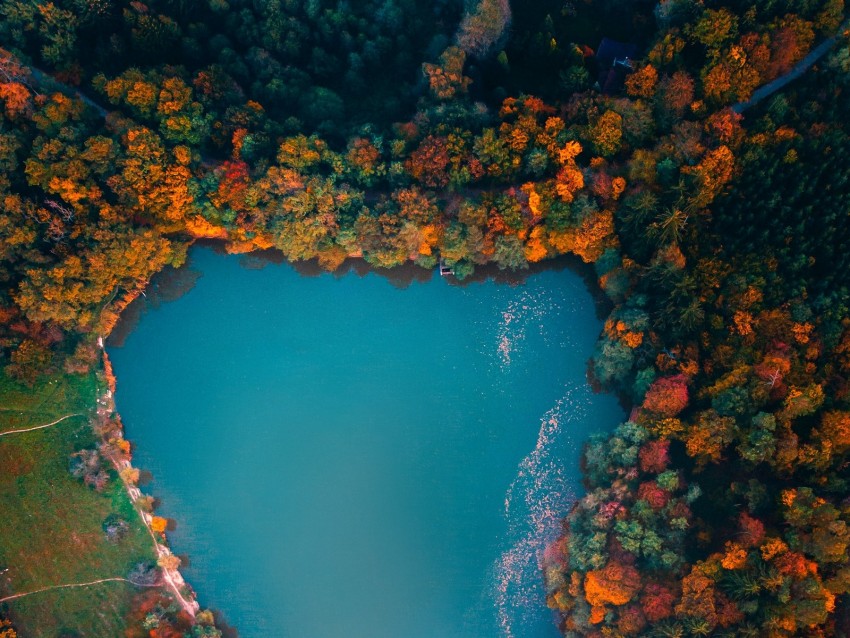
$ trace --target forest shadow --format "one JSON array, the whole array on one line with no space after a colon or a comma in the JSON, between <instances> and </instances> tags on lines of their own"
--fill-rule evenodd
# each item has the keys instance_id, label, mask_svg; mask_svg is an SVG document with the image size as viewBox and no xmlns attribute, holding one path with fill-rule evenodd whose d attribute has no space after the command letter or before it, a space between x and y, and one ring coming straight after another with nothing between
<instances>
[{"instance_id":1,"label":"forest shadow","mask_svg":"<svg viewBox=\"0 0 850 638\"><path fill-rule=\"evenodd\" d=\"M247 269L260 270L270 265L287 265L303 277L314 278L329 274L338 279L352 275L362 278L372 274L385 278L393 287L404 290L415 283L424 284L439 278L435 269L429 269L410 263L390 268L376 267L359 258L348 258L335 271L329 272L321 267L317 259L295 262L289 262L280 250L268 249L239 255L240 266ZM594 268L570 254L530 264L526 268L514 271L501 269L496 264L478 265L472 275L461 280L449 274L441 279L450 286L465 287L488 282L511 286L522 286L531 277L544 272L568 270L581 278L593 300L596 318L602 320L607 317L613 307L612 302L600 288ZM126 307L106 342L111 347L122 347L147 310L178 299L192 290L203 273L193 268L191 258L180 268L167 267L153 276L144 293ZM201 240L193 246L213 250L216 254L227 255L224 242L211 240Z\"/></svg>"},{"instance_id":2,"label":"forest shadow","mask_svg":"<svg viewBox=\"0 0 850 638\"><path fill-rule=\"evenodd\" d=\"M107 339L107 344L111 347L120 347L124 345L126 339L138 324L145 312L151 308L155 309L166 303L175 301L192 290L203 273L192 268L190 262L182 267L176 268L168 266L153 276L143 294L139 296L125 308Z\"/></svg>"},{"instance_id":3,"label":"forest shadow","mask_svg":"<svg viewBox=\"0 0 850 638\"><path fill-rule=\"evenodd\" d=\"M526 268L514 271L501 269L495 264L477 265L473 274L461 280L449 274L441 279L451 286L465 287L488 282L511 286L523 285L533 276L547 271L559 272L567 270L580 277L593 300L596 317L601 320L607 317L613 307L612 302L600 288L593 266L572 255L564 255L530 264ZM390 268L372 266L361 258L348 258L332 274L321 267L317 259L289 263L281 251L270 249L245 254L240 259L240 266L250 269L262 269L269 265L289 265L301 276L313 278L331 274L338 279L352 274L361 278L373 273L384 278L397 289L405 289L416 283L428 283L437 278L436 269L429 269L410 263ZM226 254L222 242L210 242L204 245L221 254Z\"/></svg>"}]
</instances>

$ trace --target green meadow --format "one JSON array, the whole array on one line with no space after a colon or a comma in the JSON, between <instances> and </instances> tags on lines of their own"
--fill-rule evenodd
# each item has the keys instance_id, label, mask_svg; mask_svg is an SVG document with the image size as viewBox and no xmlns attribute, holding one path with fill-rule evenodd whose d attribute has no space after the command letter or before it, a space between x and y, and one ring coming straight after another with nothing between
<instances>
[{"instance_id":1,"label":"green meadow","mask_svg":"<svg viewBox=\"0 0 850 638\"><path fill-rule=\"evenodd\" d=\"M0 436L0 508L5 522L0 531L0 598L53 586L87 582L109 577L125 577L138 561L154 559L151 541L114 470L103 492L97 492L70 474L69 467L72 453L97 444L88 420L96 404L98 381L94 373L86 376L64 376L41 382L32 389L0 376L0 433L49 423L67 414L80 413L48 428ZM119 636L123 633L124 622L135 588L127 583L112 581L89 586L49 590L1 603L3 612L9 614L20 634L29 638L68 636ZM110 541L103 530L103 521L112 514L128 522L130 528L120 540Z\"/></svg>"}]
</instances>

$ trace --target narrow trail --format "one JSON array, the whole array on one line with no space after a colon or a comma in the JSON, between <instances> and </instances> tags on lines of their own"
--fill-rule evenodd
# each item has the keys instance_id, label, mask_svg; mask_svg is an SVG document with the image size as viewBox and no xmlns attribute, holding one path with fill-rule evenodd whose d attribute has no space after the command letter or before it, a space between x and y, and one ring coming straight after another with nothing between
<instances>
[{"instance_id":1,"label":"narrow trail","mask_svg":"<svg viewBox=\"0 0 850 638\"><path fill-rule=\"evenodd\" d=\"M30 591L7 596L0 599L0 603L40 593L58 589L86 587L108 582L126 582L138 587L145 587L147 588L160 587L161 583L149 584L139 583L123 577L110 577L82 583L74 583L50 586Z\"/></svg>"},{"instance_id":2,"label":"narrow trail","mask_svg":"<svg viewBox=\"0 0 850 638\"><path fill-rule=\"evenodd\" d=\"M760 87L755 90L749 100L732 105L732 110L739 114L755 105L765 98L782 89L788 84L801 76L812 66L832 49L844 32L850 29L850 18L839 27L835 34L810 51L810 53L801 60L787 73Z\"/></svg>"},{"instance_id":3,"label":"narrow trail","mask_svg":"<svg viewBox=\"0 0 850 638\"><path fill-rule=\"evenodd\" d=\"M138 503L142 493L137 486L129 482L122 471L132 467L129 459L117 459L106 447L101 451L117 471L132 504L144 525L153 542L158 559L164 557L172 555L171 550L165 545L160 542L160 538L153 530L151 526L152 516L143 510ZM167 587L184 610L193 619L201 608L195 597L187 597L180 591L187 585L178 568L167 568L160 566L162 578L158 585ZM97 413L101 416L106 416L115 412L116 408L114 402L113 389L109 388L97 397ZM109 361L100 338L98 342L105 361Z\"/></svg>"},{"instance_id":4,"label":"narrow trail","mask_svg":"<svg viewBox=\"0 0 850 638\"><path fill-rule=\"evenodd\" d=\"M120 480L122 481L132 503L151 538L158 558L172 555L171 549L161 543L157 535L151 527L151 516L147 514L139 507L138 500L141 496L140 490L135 485L129 484L122 474L120 470L132 467L128 461L116 459L109 453L107 457L119 473ZM193 619L199 610L199 605L196 600L185 597L181 591L181 587L185 586L185 582L178 568L166 568L161 566L162 581L156 586L166 586L171 592L183 609Z\"/></svg>"},{"instance_id":5,"label":"narrow trail","mask_svg":"<svg viewBox=\"0 0 850 638\"><path fill-rule=\"evenodd\" d=\"M154 585L146 585L119 577L112 577L84 583L77 583L51 586L32 591L0 598L0 603L25 596L55 589L89 586L100 583L124 581L138 586L149 587L168 587L184 610L193 618L197 612L199 607L198 602L187 598L182 594L181 589L185 584L178 570L161 568L162 577L161 581ZM127 460L117 460L112 454L106 453L105 455L116 469L133 505L151 538L158 558L171 555L169 548L160 543L156 533L151 529L150 516L141 510L137 501L141 494L138 488L128 483L121 471L131 466ZM50 427L72 417L83 417L83 413L73 413L62 416L50 423L27 428L11 430L0 433L0 437L12 434L29 432ZM99 413L115 411L110 391L106 396L102 396L97 399Z\"/></svg>"},{"instance_id":6,"label":"narrow trail","mask_svg":"<svg viewBox=\"0 0 850 638\"><path fill-rule=\"evenodd\" d=\"M103 119L107 116L109 111L100 104L86 95L78 89L55 79L47 73L33 66L28 66L31 72L35 83L42 85L55 86L63 93L79 99L95 110Z\"/></svg>"},{"instance_id":7,"label":"narrow trail","mask_svg":"<svg viewBox=\"0 0 850 638\"><path fill-rule=\"evenodd\" d=\"M76 583L51 586L31 591L0 598L0 603L42 592L58 589L89 586L107 582L127 582L140 587L168 587L185 611L193 618L197 612L198 608L197 602L186 598L180 590L185 583L178 571L163 568L161 572L162 578L160 582L150 585L139 583L120 577L111 577L83 583ZM137 501L141 494L138 488L128 483L121 474L121 470L130 467L129 462L115 459L112 454L104 454L119 473L119 477L128 493L132 503L153 541L156 553L158 558L172 554L166 546L162 545L150 525L150 516L145 514L139 507ZM72 413L61 417L50 423L22 429L12 430L0 433L0 437L11 434L28 432L51 427L69 418L85 416L81 413ZM99 409L106 407L101 404L102 399L98 399Z\"/></svg>"},{"instance_id":8,"label":"narrow trail","mask_svg":"<svg viewBox=\"0 0 850 638\"><path fill-rule=\"evenodd\" d=\"M50 427L59 423L69 418L77 416L85 416L80 413L72 413L64 416L50 423L33 427L21 429L11 430L0 433L0 437L5 436L11 434L28 432L41 429Z\"/></svg>"}]
</instances>

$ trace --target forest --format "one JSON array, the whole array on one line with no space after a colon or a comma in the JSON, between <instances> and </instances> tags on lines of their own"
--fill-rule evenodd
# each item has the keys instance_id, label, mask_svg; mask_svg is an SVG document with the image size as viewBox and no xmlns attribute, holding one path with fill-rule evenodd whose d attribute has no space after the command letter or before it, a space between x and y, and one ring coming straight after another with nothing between
<instances>
[{"instance_id":1,"label":"forest","mask_svg":"<svg viewBox=\"0 0 850 638\"><path fill-rule=\"evenodd\" d=\"M542 0L534 3L379 0L209 0L198 5L183 0L4 0L0 5L0 199L0 364L9 378L28 385L102 368L98 339L107 336L123 310L161 269L182 265L192 241L216 239L234 254L275 248L291 261L313 260L330 272L353 258L383 269L411 262L432 269L441 260L462 280L483 264L516 271L560 255L573 255L593 270L612 307L588 370L599 389L617 393L633 408L629 420L588 443L584 456L585 493L564 521L563 534L544 554L542 568L549 602L565 636L841 636L850 634L850 474L850 121L850 34L843 0ZM179 611L163 593L138 595L126 620L127 636L220 636L206 613L198 623ZM788 74L823 42L829 48L803 75L758 101L750 101L758 89ZM604 41L635 51L633 59L603 56ZM130 458L113 431L112 450Z\"/></svg>"}]
</instances>

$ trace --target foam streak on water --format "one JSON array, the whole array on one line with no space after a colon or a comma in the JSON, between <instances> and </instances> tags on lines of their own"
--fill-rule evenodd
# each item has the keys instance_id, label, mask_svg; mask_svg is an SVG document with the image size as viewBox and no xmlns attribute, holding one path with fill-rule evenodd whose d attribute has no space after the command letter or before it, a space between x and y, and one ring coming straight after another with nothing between
<instances>
[{"instance_id":1,"label":"foam streak on water","mask_svg":"<svg viewBox=\"0 0 850 638\"><path fill-rule=\"evenodd\" d=\"M575 485L565 471L568 460L564 458L564 453L574 451L575 445L570 436L569 423L585 416L588 399L586 387L567 387L563 397L543 416L535 448L520 463L517 475L508 490L504 502L504 514L508 522L509 546L495 563L493 571L493 589L502 638L525 638L518 629L533 624L533 619L539 619L545 605L540 562L546 545L557 537L562 519L575 499Z\"/></svg>"}]
</instances>

